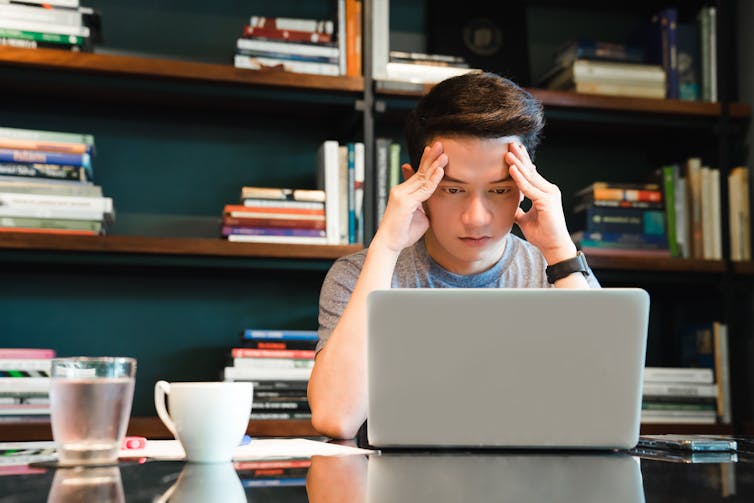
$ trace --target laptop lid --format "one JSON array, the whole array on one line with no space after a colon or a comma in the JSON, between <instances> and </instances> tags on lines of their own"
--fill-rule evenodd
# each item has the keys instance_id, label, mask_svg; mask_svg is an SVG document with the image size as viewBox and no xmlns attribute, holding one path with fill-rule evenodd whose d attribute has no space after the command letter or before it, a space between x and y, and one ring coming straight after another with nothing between
<instances>
[{"instance_id":1,"label":"laptop lid","mask_svg":"<svg viewBox=\"0 0 754 503\"><path fill-rule=\"evenodd\" d=\"M640 424L642 378L645 356L650 296L642 289L392 289L371 292L368 298L367 365L368 395L368 439L376 447L502 447L525 448L629 448L637 444Z\"/></svg>"}]
</instances>

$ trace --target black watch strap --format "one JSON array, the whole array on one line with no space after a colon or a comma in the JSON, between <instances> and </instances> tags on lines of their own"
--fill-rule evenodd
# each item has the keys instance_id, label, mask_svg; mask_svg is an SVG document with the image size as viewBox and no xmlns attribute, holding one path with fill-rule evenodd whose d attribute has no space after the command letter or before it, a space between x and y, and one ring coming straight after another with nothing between
<instances>
[{"instance_id":1,"label":"black watch strap","mask_svg":"<svg viewBox=\"0 0 754 503\"><path fill-rule=\"evenodd\" d=\"M575 257L547 266L545 271L547 277L548 283L553 284L560 279L564 278L576 272L582 272L586 277L589 273L589 268L585 256L582 251L578 251Z\"/></svg>"}]
</instances>

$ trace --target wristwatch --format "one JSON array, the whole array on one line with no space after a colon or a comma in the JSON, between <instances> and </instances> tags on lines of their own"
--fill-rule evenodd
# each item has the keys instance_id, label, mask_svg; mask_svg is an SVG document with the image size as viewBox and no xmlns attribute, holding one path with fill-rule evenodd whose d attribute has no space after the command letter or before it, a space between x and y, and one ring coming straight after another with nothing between
<instances>
[{"instance_id":1,"label":"wristwatch","mask_svg":"<svg viewBox=\"0 0 754 503\"><path fill-rule=\"evenodd\" d=\"M547 266L545 271L547 277L548 283L553 284L560 279L564 278L576 272L580 272L587 276L589 275L589 270L585 256L582 251L578 251L576 256L572 258Z\"/></svg>"}]
</instances>

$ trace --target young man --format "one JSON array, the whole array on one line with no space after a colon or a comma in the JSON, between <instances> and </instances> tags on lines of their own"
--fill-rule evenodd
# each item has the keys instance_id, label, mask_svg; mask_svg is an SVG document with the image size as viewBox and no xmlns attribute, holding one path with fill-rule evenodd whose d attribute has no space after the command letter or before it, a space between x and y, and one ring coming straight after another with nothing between
<instances>
[{"instance_id":1,"label":"young man","mask_svg":"<svg viewBox=\"0 0 754 503\"><path fill-rule=\"evenodd\" d=\"M586 288L600 286L572 242L565 223L559 188L541 177L531 159L544 123L542 105L528 92L498 75L476 72L448 79L435 86L418 104L408 121L406 131L411 164L401 166L405 181L391 190L385 214L368 249L336 261L325 279L320 296L319 350L309 384L309 397L315 429L334 438L352 438L366 419L367 396L366 379L366 297L373 290L400 287L462 287L523 288L530 287ZM531 208L525 212L518 206L525 196L532 200ZM520 227L526 241L510 233L514 223Z\"/></svg>"}]
</instances>

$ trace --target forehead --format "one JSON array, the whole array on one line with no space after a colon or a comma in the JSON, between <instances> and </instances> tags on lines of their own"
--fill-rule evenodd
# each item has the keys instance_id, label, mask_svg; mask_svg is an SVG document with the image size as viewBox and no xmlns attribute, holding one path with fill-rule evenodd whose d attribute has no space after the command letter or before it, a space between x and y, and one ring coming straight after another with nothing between
<instances>
[{"instance_id":1,"label":"forehead","mask_svg":"<svg viewBox=\"0 0 754 503\"><path fill-rule=\"evenodd\" d=\"M520 142L520 138L513 136L487 139L468 137L436 137L433 141L440 141L443 145L443 149L448 158L448 164L445 169L445 176L459 180L473 182L498 180L508 175L508 165L504 160L504 156L508 149L509 143Z\"/></svg>"}]
</instances>

